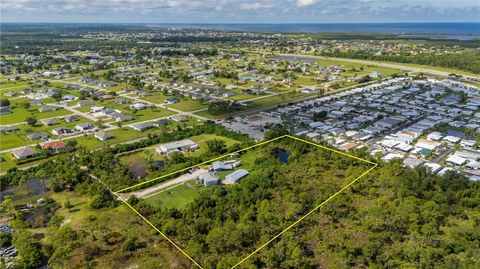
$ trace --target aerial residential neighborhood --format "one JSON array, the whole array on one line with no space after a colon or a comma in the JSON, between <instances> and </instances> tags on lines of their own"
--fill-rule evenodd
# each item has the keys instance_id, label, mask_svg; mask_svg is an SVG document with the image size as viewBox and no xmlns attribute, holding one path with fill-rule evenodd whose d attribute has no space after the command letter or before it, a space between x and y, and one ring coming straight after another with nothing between
<instances>
[{"instance_id":1,"label":"aerial residential neighborhood","mask_svg":"<svg viewBox=\"0 0 480 269\"><path fill-rule=\"evenodd\" d=\"M0 25L0 269L141 268L259 269L264 268L480 268L480 25L477 1L323 1L311 0L169 1L105 0L77 1L1 0Z\"/></svg>"}]
</instances>

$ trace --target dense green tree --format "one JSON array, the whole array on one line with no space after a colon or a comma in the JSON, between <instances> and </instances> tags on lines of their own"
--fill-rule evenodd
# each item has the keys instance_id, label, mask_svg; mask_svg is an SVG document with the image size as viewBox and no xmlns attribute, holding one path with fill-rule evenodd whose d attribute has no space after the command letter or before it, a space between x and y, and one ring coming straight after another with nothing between
<instances>
[{"instance_id":1,"label":"dense green tree","mask_svg":"<svg viewBox=\"0 0 480 269\"><path fill-rule=\"evenodd\" d=\"M224 141L219 139L212 139L214 140L210 140L206 141L207 148L209 152L216 154L222 154L227 152L227 147Z\"/></svg>"},{"instance_id":2,"label":"dense green tree","mask_svg":"<svg viewBox=\"0 0 480 269\"><path fill-rule=\"evenodd\" d=\"M39 268L41 264L42 256L40 249L40 244L35 240L33 235L31 232L24 230L19 231L15 232L12 242L15 247L18 251L19 258L18 265L22 268L28 269L33 268L31 269Z\"/></svg>"}]
</instances>

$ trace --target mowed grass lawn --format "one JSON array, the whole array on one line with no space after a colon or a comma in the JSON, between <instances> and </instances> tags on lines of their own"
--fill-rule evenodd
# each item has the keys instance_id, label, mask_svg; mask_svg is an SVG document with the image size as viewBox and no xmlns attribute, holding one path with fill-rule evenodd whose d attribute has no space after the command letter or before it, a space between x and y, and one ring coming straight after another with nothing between
<instances>
[{"instance_id":1,"label":"mowed grass lawn","mask_svg":"<svg viewBox=\"0 0 480 269\"><path fill-rule=\"evenodd\" d=\"M169 107L183 111L193 111L208 108L208 104L203 104L198 101L194 100L190 100L189 99L185 100L180 100L180 102L170 105L169 106Z\"/></svg>"},{"instance_id":2,"label":"mowed grass lawn","mask_svg":"<svg viewBox=\"0 0 480 269\"><path fill-rule=\"evenodd\" d=\"M12 124L17 123L24 122L26 118L30 117L34 117L38 119L42 119L54 117L67 115L72 113L71 111L64 109L58 109L54 111L43 112L37 111L41 106L32 106L27 109L22 106L21 103L27 100L22 98L20 99L13 100L9 103L11 103L10 110L12 113L8 114L0 115L0 125Z\"/></svg>"},{"instance_id":3,"label":"mowed grass lawn","mask_svg":"<svg viewBox=\"0 0 480 269\"><path fill-rule=\"evenodd\" d=\"M125 114L131 115L135 118L131 121L126 122L126 125L127 124L144 121L151 120L158 118L169 116L178 114L174 112L169 110L158 108L149 107L143 110L139 110L135 113L133 113L129 110L123 109L120 110Z\"/></svg>"},{"instance_id":4,"label":"mowed grass lawn","mask_svg":"<svg viewBox=\"0 0 480 269\"><path fill-rule=\"evenodd\" d=\"M203 134L198 136L190 137L189 139L198 144L200 149L197 151L193 152L193 154L200 155L208 151L208 149L206 143L207 141L216 139L224 141L227 147L229 147L235 144L239 143L239 141L229 138L221 136L210 134Z\"/></svg>"},{"instance_id":5,"label":"mowed grass lawn","mask_svg":"<svg viewBox=\"0 0 480 269\"><path fill-rule=\"evenodd\" d=\"M144 199L151 205L156 207L169 208L167 209L174 208L181 209L186 207L189 204L194 201L194 200L202 190L202 187L195 188L188 185L184 183L158 193L158 194L151 197Z\"/></svg>"},{"instance_id":6,"label":"mowed grass lawn","mask_svg":"<svg viewBox=\"0 0 480 269\"><path fill-rule=\"evenodd\" d=\"M167 96L166 96L162 94L152 94L152 95L145 97L143 97L140 99L151 102L158 104L164 104L164 101L169 98L171 97Z\"/></svg>"}]
</instances>

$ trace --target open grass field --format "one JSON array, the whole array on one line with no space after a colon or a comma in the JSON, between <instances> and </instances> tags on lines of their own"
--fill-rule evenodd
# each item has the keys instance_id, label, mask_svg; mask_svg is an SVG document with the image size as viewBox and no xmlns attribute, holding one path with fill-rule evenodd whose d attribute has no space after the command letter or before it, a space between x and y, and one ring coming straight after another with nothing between
<instances>
[{"instance_id":1,"label":"open grass field","mask_svg":"<svg viewBox=\"0 0 480 269\"><path fill-rule=\"evenodd\" d=\"M253 105L249 106L244 109L227 113L217 114L219 115L214 115L205 110L205 111L196 112L194 114L208 118L213 119L217 119L226 118L230 117L256 109L260 107L265 106L265 107L285 103L291 101L311 95L312 97L318 93L308 94L302 93L294 91L290 92L273 96L265 96L259 99L253 100Z\"/></svg>"},{"instance_id":2,"label":"open grass field","mask_svg":"<svg viewBox=\"0 0 480 269\"><path fill-rule=\"evenodd\" d=\"M28 86L29 85L29 81L25 80L18 81L14 81L2 78L1 80L0 78L0 91L8 90L18 88L24 89L23 88Z\"/></svg>"},{"instance_id":3,"label":"open grass field","mask_svg":"<svg viewBox=\"0 0 480 269\"><path fill-rule=\"evenodd\" d=\"M204 134L196 136L189 138L189 139L198 144L200 148L198 151L191 153L194 154L199 155L204 153L208 151L206 144L207 141L216 139L224 141L227 147L229 147L237 143L239 143L238 141L230 138L220 136L211 134Z\"/></svg>"},{"instance_id":4,"label":"open grass field","mask_svg":"<svg viewBox=\"0 0 480 269\"><path fill-rule=\"evenodd\" d=\"M198 187L190 186L190 182L186 182L186 183L175 186L169 189L164 190L153 196L145 199L150 205L157 207L161 207L169 209L172 208L180 209L184 208L195 199L195 198L202 189L202 187Z\"/></svg>"},{"instance_id":5,"label":"open grass field","mask_svg":"<svg viewBox=\"0 0 480 269\"><path fill-rule=\"evenodd\" d=\"M175 112L168 110L155 107L155 108L150 107L142 110L138 110L135 114L134 112L133 114L131 110L123 109L120 110L125 114L127 114L133 116L134 118L133 120L128 122L128 123L132 123L144 121L151 120L158 118L174 115L176 114Z\"/></svg>"},{"instance_id":6,"label":"open grass field","mask_svg":"<svg viewBox=\"0 0 480 269\"><path fill-rule=\"evenodd\" d=\"M43 112L39 112L37 107L32 106L32 108L26 109L22 107L11 107L12 113L3 115L0 116L0 125L4 125L20 123L24 122L26 118L30 117L34 117L38 119L42 119L54 117L67 115L72 114L69 110L61 109L55 111Z\"/></svg>"},{"instance_id":7,"label":"open grass field","mask_svg":"<svg viewBox=\"0 0 480 269\"><path fill-rule=\"evenodd\" d=\"M186 99L188 100L180 100L180 102L173 104L169 105L169 107L183 111L189 112L190 111L200 110L201 109L208 108L208 104L204 103L203 104L198 101L194 100Z\"/></svg>"},{"instance_id":8,"label":"open grass field","mask_svg":"<svg viewBox=\"0 0 480 269\"><path fill-rule=\"evenodd\" d=\"M168 96L166 96L160 93L156 94L153 94L149 96L140 98L143 100L144 100L158 104L163 104L166 99L171 98Z\"/></svg>"},{"instance_id":9,"label":"open grass field","mask_svg":"<svg viewBox=\"0 0 480 269\"><path fill-rule=\"evenodd\" d=\"M58 109L58 107L56 111L42 112L37 111L41 106L32 105L28 109L22 106L22 103L26 102L26 99L22 98L18 98L20 99L10 100L11 104L10 109L12 113L0 115L0 125L5 125L19 123L24 122L27 117L34 117L38 119L42 119L47 118L72 114L71 112L65 109Z\"/></svg>"}]
</instances>

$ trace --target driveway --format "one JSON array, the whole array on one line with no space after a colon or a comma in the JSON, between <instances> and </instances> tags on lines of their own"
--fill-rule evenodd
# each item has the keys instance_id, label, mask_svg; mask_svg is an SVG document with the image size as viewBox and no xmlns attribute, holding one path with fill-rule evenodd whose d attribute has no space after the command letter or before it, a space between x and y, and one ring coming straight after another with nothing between
<instances>
[{"instance_id":1,"label":"driveway","mask_svg":"<svg viewBox=\"0 0 480 269\"><path fill-rule=\"evenodd\" d=\"M192 180L197 179L201 173L206 172L208 171L204 169L199 169L191 173L187 173L169 181L153 186L143 190L134 192L126 193L119 193L119 194L123 199L127 199L131 196L133 195L139 198L147 198L151 197L155 195L160 191L169 187L183 183Z\"/></svg>"}]
</instances>

